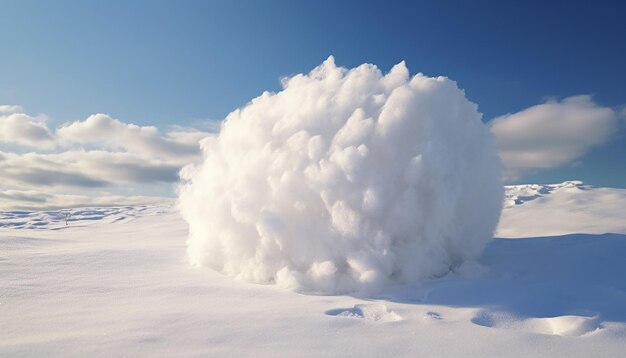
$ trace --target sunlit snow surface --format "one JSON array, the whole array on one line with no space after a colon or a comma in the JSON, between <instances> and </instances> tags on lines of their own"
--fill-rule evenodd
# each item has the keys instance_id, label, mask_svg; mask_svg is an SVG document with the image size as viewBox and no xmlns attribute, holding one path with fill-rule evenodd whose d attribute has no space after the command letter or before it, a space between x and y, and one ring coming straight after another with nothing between
<instances>
[{"instance_id":1,"label":"sunlit snow surface","mask_svg":"<svg viewBox=\"0 0 626 358\"><path fill-rule=\"evenodd\" d=\"M240 282L208 269L191 267L184 261L187 226L172 207L158 206L74 209L68 219L65 211L0 213L0 356L430 356L435 357L476 356L485 357L588 356L622 357L626 349L626 215L626 189L593 188L574 181L562 184L509 187L498 234L501 238L491 242L477 264L466 264L450 274L415 285L389 287L375 296L319 296L298 294L269 285Z\"/></svg>"},{"instance_id":2,"label":"sunlit snow surface","mask_svg":"<svg viewBox=\"0 0 626 358\"><path fill-rule=\"evenodd\" d=\"M0 211L0 228L29 229L46 229L55 230L86 226L98 223L111 223L123 221L130 221L142 216L163 214L170 211L170 206L140 205L135 206L103 207L91 207L71 209L40 211Z\"/></svg>"}]
</instances>

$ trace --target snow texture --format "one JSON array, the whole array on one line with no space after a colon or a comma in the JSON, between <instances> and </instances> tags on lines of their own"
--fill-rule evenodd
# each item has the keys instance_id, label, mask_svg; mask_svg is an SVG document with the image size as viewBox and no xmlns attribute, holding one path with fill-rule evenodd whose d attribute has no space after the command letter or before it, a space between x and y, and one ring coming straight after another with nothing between
<instances>
[{"instance_id":1,"label":"snow texture","mask_svg":"<svg viewBox=\"0 0 626 358\"><path fill-rule=\"evenodd\" d=\"M625 189L596 188L573 182L563 184L507 187L507 197L517 197L522 204L507 205L497 232L520 233L529 229L535 237L499 238L490 242L476 263L462 265L444 277L408 284L385 287L380 293L367 295L303 295L273 287L240 282L203 267L182 264L188 227L172 207L150 206L75 209L68 226L61 212L0 212L0 357L247 357L570 357L624 357L626 346L626 232ZM567 235L554 237L547 234L559 227L558 221L576 219L577 224ZM17 213L23 221L41 221L45 226L13 225ZM512 220L530 208L543 214L543 222L526 215ZM600 213L604 213L603 222L610 234L596 235Z\"/></svg>"},{"instance_id":2,"label":"snow texture","mask_svg":"<svg viewBox=\"0 0 626 358\"><path fill-rule=\"evenodd\" d=\"M169 210L171 205L135 205L112 207L89 207L43 211L0 211L0 228L43 230L54 230L69 229L69 227L83 227L92 225L101 222L106 222L110 223L128 221L148 215L157 215Z\"/></svg>"},{"instance_id":3,"label":"snow texture","mask_svg":"<svg viewBox=\"0 0 626 358\"><path fill-rule=\"evenodd\" d=\"M420 74L411 77L403 61L384 76L376 66L367 64L351 69L337 67L331 57L308 74L299 74L283 80L283 90L277 93L264 93L246 106L229 114L218 136L206 138L202 143L204 163L184 168L182 176L186 182L179 187L179 208L189 225L188 256L191 263L212 268L231 276L258 283L274 283L285 288L308 292L333 293L376 290L392 282L410 282L444 274L466 261L478 258L484 246L492 237L501 211L503 190L500 180L500 166L493 136L482 122L476 105L468 101L454 82L444 77L431 78Z\"/></svg>"},{"instance_id":4,"label":"snow texture","mask_svg":"<svg viewBox=\"0 0 626 358\"><path fill-rule=\"evenodd\" d=\"M558 184L539 184L517 185L506 187L506 197L500 225L496 236L510 238L565 235L572 233L600 234L609 233L626 233L626 190L613 188L596 188L578 181L569 181Z\"/></svg>"}]
</instances>

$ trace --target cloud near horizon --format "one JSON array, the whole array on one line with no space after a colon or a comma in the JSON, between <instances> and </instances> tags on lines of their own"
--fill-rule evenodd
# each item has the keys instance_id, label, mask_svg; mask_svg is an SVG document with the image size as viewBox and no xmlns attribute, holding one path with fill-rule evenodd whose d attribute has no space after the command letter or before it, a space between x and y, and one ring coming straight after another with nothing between
<instances>
[{"instance_id":1,"label":"cloud near horizon","mask_svg":"<svg viewBox=\"0 0 626 358\"><path fill-rule=\"evenodd\" d=\"M0 205L0 209L19 210L56 210L79 207L91 207L158 204L170 203L175 199L161 197L136 195L132 196L112 195L112 194L96 196L65 194L52 194L34 190L0 190L0 202L7 202L12 203L9 207L4 203Z\"/></svg>"},{"instance_id":2,"label":"cloud near horizon","mask_svg":"<svg viewBox=\"0 0 626 358\"><path fill-rule=\"evenodd\" d=\"M23 113L15 112L9 112L3 115L3 111L22 109L18 106L0 106L0 143L4 143L27 147L42 149L49 149L54 148L55 144L53 135L45 124L45 117L32 117Z\"/></svg>"},{"instance_id":3,"label":"cloud near horizon","mask_svg":"<svg viewBox=\"0 0 626 358\"><path fill-rule=\"evenodd\" d=\"M146 154L153 157L168 158L195 157L199 151L198 142L209 134L205 132L195 131L171 131L162 135L155 126L140 126L133 124L124 123L105 114L98 113L90 116L85 121L77 121L61 126L56 133L59 143L66 146L77 145L93 145L112 150L123 150L131 153ZM104 137L102 133L108 133Z\"/></svg>"},{"instance_id":4,"label":"cloud near horizon","mask_svg":"<svg viewBox=\"0 0 626 358\"><path fill-rule=\"evenodd\" d=\"M515 179L530 170L555 168L572 163L594 147L602 145L612 139L620 129L620 114L611 108L600 106L588 95L579 95L566 98L560 101L554 100L527 108L518 112L497 117L489 122L492 131L496 136L501 158L507 170L507 180Z\"/></svg>"},{"instance_id":5,"label":"cloud near horizon","mask_svg":"<svg viewBox=\"0 0 626 358\"><path fill-rule=\"evenodd\" d=\"M3 104L0 108L0 172L2 176L0 186L0 209L8 209L30 207L45 208L46 204L53 207L61 206L61 198L67 199L68 205L100 204L117 202L121 205L129 201L118 195L108 197L108 190L130 192L141 191L150 188L162 187L162 192L171 192L171 184L178 181L178 172L182 167L200 159L199 141L212 133L190 128L175 127L162 134L155 126L141 126L123 122L101 113L92 115L84 120L64 124L54 131L47 127L45 116L30 116L19 106ZM139 197L153 202L158 199L135 195L131 202L137 202ZM87 195L95 190L99 196Z\"/></svg>"}]
</instances>

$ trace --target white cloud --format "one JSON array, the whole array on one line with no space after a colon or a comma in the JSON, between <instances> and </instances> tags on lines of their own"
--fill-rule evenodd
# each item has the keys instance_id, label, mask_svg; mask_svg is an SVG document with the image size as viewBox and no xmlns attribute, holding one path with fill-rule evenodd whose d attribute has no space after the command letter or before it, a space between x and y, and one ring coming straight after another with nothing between
<instances>
[{"instance_id":1,"label":"white cloud","mask_svg":"<svg viewBox=\"0 0 626 358\"><path fill-rule=\"evenodd\" d=\"M0 115L0 142L35 148L46 149L53 148L55 145L53 136L45 123L45 118L32 117L22 113L10 113L7 115ZM7 106L10 107L17 107L14 109L21 109L17 106Z\"/></svg>"},{"instance_id":2,"label":"white cloud","mask_svg":"<svg viewBox=\"0 0 626 358\"><path fill-rule=\"evenodd\" d=\"M87 192L94 189L123 188L140 192L147 187L162 185L171 188L171 184L178 181L178 172L183 166L198 160L200 156L199 141L212 133L191 128L174 127L163 134L154 126L139 126L122 122L104 114L95 114L84 120L66 124L54 131L47 128L45 116L33 117L21 112L22 107L3 105L0 110L0 144L8 144L0 154L0 188L6 201L8 193L12 193L12 206L19 206L18 200L22 200L25 207L41 196L33 195L27 197L19 193L39 192L55 196L54 205L62 206L59 201L64 197L72 206L79 201L70 201L67 191ZM11 146L21 147L19 151L13 151Z\"/></svg>"},{"instance_id":3,"label":"white cloud","mask_svg":"<svg viewBox=\"0 0 626 358\"><path fill-rule=\"evenodd\" d=\"M105 114L95 114L82 121L77 121L63 126L57 130L57 137L61 144L68 145L76 144L98 146L114 150L124 150L129 152L138 153L153 157L177 158L194 156L199 153L198 141L210 133L195 131L174 131L162 135L155 126L140 126L133 124L124 123Z\"/></svg>"},{"instance_id":4,"label":"white cloud","mask_svg":"<svg viewBox=\"0 0 626 358\"><path fill-rule=\"evenodd\" d=\"M501 158L508 169L510 176L517 176L525 170L555 168L573 162L593 147L607 142L619 129L619 121L616 112L611 108L599 106L587 95L580 95L567 98L561 101L551 101L530 107L519 112L495 118L489 123L492 131L496 136Z\"/></svg>"},{"instance_id":5,"label":"white cloud","mask_svg":"<svg viewBox=\"0 0 626 358\"><path fill-rule=\"evenodd\" d=\"M0 114L4 111L5 115L0 115L0 143L11 144L37 150L47 150L53 148L64 149L73 148L77 146L92 149L102 149L132 153L151 158L165 158L187 163L191 158L199 156L199 141L203 138L212 134L211 132L176 126L163 135L155 126L140 126L130 123L125 123L113 118L106 114L95 114L82 121L78 121L64 124L53 133L47 126L45 116L33 117L21 112L21 107L12 105L1 105Z\"/></svg>"},{"instance_id":6,"label":"white cloud","mask_svg":"<svg viewBox=\"0 0 626 358\"><path fill-rule=\"evenodd\" d=\"M15 105L0 105L0 114L8 114L20 112L23 112L23 110L21 106Z\"/></svg>"}]
</instances>

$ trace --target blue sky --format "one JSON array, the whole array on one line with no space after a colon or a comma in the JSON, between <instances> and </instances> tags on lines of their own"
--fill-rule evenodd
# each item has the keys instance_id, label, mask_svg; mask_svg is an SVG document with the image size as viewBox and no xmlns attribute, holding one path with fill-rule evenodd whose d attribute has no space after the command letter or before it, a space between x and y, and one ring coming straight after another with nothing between
<instances>
[{"instance_id":1,"label":"blue sky","mask_svg":"<svg viewBox=\"0 0 626 358\"><path fill-rule=\"evenodd\" d=\"M444 75L456 80L469 99L477 103L485 121L539 104L549 98L561 99L575 95L589 94L598 105L621 111L626 103L626 72L623 65L626 52L626 26L623 19L626 7L615 2L528 1L513 3L489 1L186 1L5 1L0 4L0 40L3 50L0 59L0 104L18 104L31 114L46 113L51 128L68 121L81 120L95 113L106 113L125 122L164 128L170 125L196 126L208 119L219 119L264 91L280 89L280 78L311 69L333 54L339 66L352 67L368 61L386 71L404 59L412 73L421 72L431 76ZM589 151L574 162L556 168L528 171L511 182L558 182L569 179L579 179L600 186L626 187L626 140L623 129L611 139Z\"/></svg>"}]
</instances>

